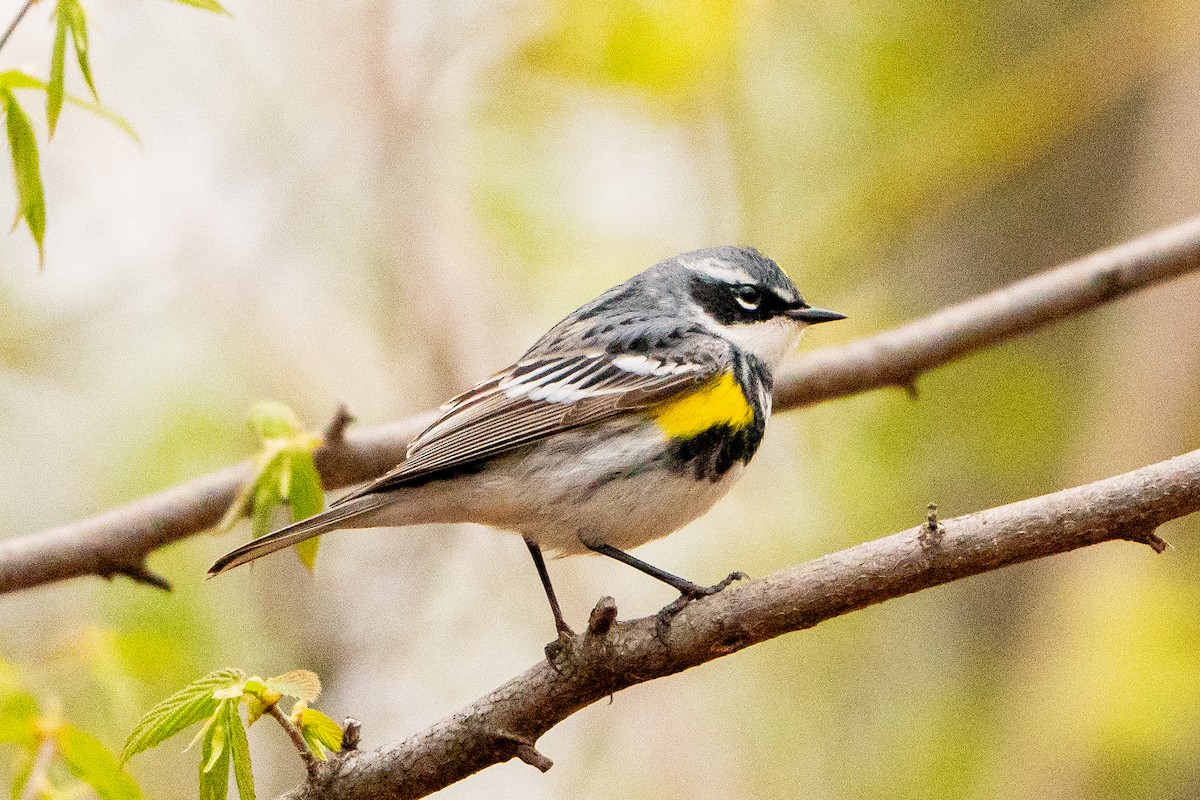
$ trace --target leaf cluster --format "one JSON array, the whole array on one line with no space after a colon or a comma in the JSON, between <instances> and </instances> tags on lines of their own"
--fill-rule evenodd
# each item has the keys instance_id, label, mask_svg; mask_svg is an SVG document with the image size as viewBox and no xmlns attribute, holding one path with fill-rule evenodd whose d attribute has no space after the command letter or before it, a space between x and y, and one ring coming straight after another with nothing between
<instances>
[{"instance_id":1,"label":"leaf cluster","mask_svg":"<svg viewBox=\"0 0 1200 800\"><path fill-rule=\"evenodd\" d=\"M49 702L43 706L22 686L9 666L0 661L0 744L16 747L16 765L11 792L13 798L38 798L79 796L81 783L87 786L102 800L140 800L142 795L138 786L108 749L96 738L65 721L55 703Z\"/></svg>"},{"instance_id":2,"label":"leaf cluster","mask_svg":"<svg viewBox=\"0 0 1200 800\"><path fill-rule=\"evenodd\" d=\"M23 72L12 70L0 73L0 102L5 118L17 198L17 208L13 228L24 220L38 248L40 263L44 263L44 243L46 224L46 206L37 139L30 118L13 93L13 89L36 89L46 93L46 115L49 139L53 137L65 101L84 108L113 123L137 142L138 137L127 121L101 105L90 61L87 14L79 0L56 0L52 14L55 32L51 53L49 80L44 82ZM67 49L69 40L80 74L90 93L91 101L66 93ZM218 13L229 13L215 0L175 0L182 4Z\"/></svg>"},{"instance_id":3,"label":"leaf cluster","mask_svg":"<svg viewBox=\"0 0 1200 800\"><path fill-rule=\"evenodd\" d=\"M250 426L261 442L261 448L254 459L255 472L217 526L219 531L228 531L243 516L251 517L254 538L270 533L275 508L285 505L289 507L295 522L324 511L324 496L319 474L313 459L313 453L323 442L321 437L306 430L292 410L281 403L266 402L255 405L250 414ZM311 571L314 566L320 540L313 538L296 545L295 550L301 562Z\"/></svg>"},{"instance_id":4,"label":"leaf cluster","mask_svg":"<svg viewBox=\"0 0 1200 800\"><path fill-rule=\"evenodd\" d=\"M295 726L313 757L324 760L328 753L341 750L342 728L325 714L307 706L319 696L321 688L318 676L307 670L295 670L270 678L247 676L241 669L227 668L206 675L156 705L138 722L125 743L120 758L121 765L138 753L158 745L194 724L203 723L187 749L200 744L199 775L199 800L226 800L231 767L241 800L254 800L255 793L246 728L268 713L282 717L275 709L284 696L297 700L290 717L280 719L280 724ZM240 708L246 706L246 722L241 719Z\"/></svg>"}]
</instances>

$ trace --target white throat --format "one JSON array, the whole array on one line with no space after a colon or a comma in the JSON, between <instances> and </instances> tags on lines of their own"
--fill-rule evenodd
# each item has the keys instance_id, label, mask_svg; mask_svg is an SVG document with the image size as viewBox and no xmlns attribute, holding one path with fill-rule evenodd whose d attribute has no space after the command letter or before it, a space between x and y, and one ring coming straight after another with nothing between
<instances>
[{"instance_id":1,"label":"white throat","mask_svg":"<svg viewBox=\"0 0 1200 800\"><path fill-rule=\"evenodd\" d=\"M795 349L804 330L808 326L785 317L776 317L766 321L744 324L723 325L705 315L703 323L708 329L731 341L740 348L754 355L773 371L782 363L783 359Z\"/></svg>"}]
</instances>

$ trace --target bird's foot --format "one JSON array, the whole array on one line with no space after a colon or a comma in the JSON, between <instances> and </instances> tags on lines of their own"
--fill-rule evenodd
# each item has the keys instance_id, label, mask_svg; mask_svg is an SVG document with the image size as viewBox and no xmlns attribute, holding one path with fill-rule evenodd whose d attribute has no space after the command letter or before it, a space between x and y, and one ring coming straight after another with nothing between
<instances>
[{"instance_id":1,"label":"bird's foot","mask_svg":"<svg viewBox=\"0 0 1200 800\"><path fill-rule=\"evenodd\" d=\"M734 571L718 583L707 587L703 587L696 584L688 583L679 587L681 592L679 598L663 608L656 615L656 637L665 643L673 619L679 613L692 601L719 593L736 581L749 578L746 574L740 571Z\"/></svg>"}]
</instances>

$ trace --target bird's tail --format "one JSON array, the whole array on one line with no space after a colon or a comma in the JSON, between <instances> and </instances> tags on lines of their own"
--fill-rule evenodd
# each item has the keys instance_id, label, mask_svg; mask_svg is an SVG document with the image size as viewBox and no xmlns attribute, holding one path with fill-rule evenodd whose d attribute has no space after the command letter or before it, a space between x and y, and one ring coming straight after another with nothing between
<instances>
[{"instance_id":1,"label":"bird's tail","mask_svg":"<svg viewBox=\"0 0 1200 800\"><path fill-rule=\"evenodd\" d=\"M299 521L239 547L219 558L207 571L210 577L282 549L286 548L335 529L358 526L351 524L354 520L379 508L385 502L377 495L367 495L352 500L306 519Z\"/></svg>"}]
</instances>

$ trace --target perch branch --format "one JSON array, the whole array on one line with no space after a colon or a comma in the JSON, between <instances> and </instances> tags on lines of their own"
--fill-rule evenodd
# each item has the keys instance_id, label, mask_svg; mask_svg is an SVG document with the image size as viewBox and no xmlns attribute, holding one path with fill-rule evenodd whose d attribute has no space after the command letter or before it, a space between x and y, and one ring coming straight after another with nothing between
<instances>
[{"instance_id":1,"label":"perch branch","mask_svg":"<svg viewBox=\"0 0 1200 800\"><path fill-rule=\"evenodd\" d=\"M919 374L983 348L1102 305L1132 291L1200 268L1200 217L1100 252L907 324L847 345L816 351L795 360L776 382L776 409L794 408L877 388L893 386L911 387ZM166 580L149 572L144 563L148 554L168 544L206 530L217 523L251 472L248 464L240 464L184 483L88 519L0 543L0 594L85 575L124 575L152 585L164 585ZM336 489L376 477L400 462L408 441L433 419L433 411L389 425L343 432L343 422L335 422L328 431L337 436L316 454L324 488Z\"/></svg>"},{"instance_id":2,"label":"perch branch","mask_svg":"<svg viewBox=\"0 0 1200 800\"><path fill-rule=\"evenodd\" d=\"M350 755L283 797L287 800L407 800L428 796L489 766L517 757L544 771L551 762L533 747L550 728L584 707L632 685L670 675L759 643L884 601L995 569L1119 538L1146 544L1159 553L1167 546L1154 531L1162 523L1200 510L1200 450L1123 475L954 519L932 522L776 572L690 604L675 618L664 640L656 635L656 617L613 623L606 633L578 636L569 652L552 666L543 661L450 717L405 740ZM612 599L604 597L592 619L607 619Z\"/></svg>"}]
</instances>

